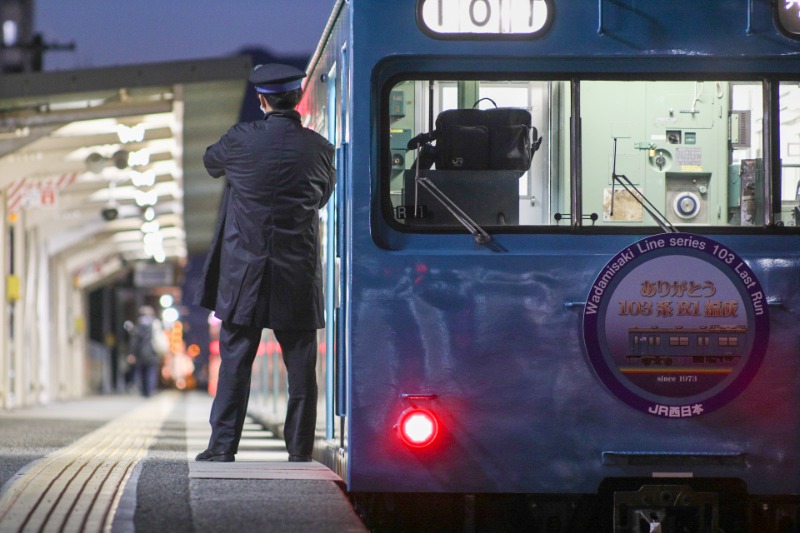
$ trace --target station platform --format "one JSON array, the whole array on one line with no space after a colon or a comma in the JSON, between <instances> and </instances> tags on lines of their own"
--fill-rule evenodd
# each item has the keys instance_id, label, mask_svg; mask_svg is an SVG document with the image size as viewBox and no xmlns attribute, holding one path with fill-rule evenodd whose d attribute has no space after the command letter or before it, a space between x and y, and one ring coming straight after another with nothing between
<instances>
[{"instance_id":1,"label":"station platform","mask_svg":"<svg viewBox=\"0 0 800 533\"><path fill-rule=\"evenodd\" d=\"M258 531L263 532L367 532L348 501L339 477L320 463L290 463L283 441L250 420L246 425L235 463L197 463L193 457L206 447L210 429L207 421L212 399L202 392L177 393L168 390L148 399L132 396L102 396L0 413L0 533L36 531L133 533Z\"/></svg>"}]
</instances>

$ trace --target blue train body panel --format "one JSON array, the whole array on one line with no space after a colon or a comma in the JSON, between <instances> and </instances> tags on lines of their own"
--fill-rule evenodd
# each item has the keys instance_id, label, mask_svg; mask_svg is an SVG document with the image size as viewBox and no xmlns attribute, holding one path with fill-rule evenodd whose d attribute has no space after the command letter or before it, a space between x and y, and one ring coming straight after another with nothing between
<instances>
[{"instance_id":1,"label":"blue train body panel","mask_svg":"<svg viewBox=\"0 0 800 533\"><path fill-rule=\"evenodd\" d=\"M767 358L754 382L734 402L708 417L683 421L661 419L638 413L609 395L587 364L581 340L581 307L570 307L568 303L584 301L586 289L609 256L594 248L583 254L510 254L501 258L458 255L382 253L379 261L362 256L353 269L353 312L350 483L354 490L553 492L594 493L603 478L613 476L649 476L655 471L690 471L696 476L741 477L756 494L795 494L800 490L796 450L798 446L797 418L798 390L797 332L791 310L798 305L797 256L759 260L756 250L750 261L765 264L758 277L781 280L768 293L782 304L773 314L784 327L773 327ZM405 405L398 400L403 393L433 393L447 433L438 447L424 453L404 448L389 430ZM721 466L603 465L604 452L637 452L747 455L741 463ZM628 244L622 240L616 244L605 242L609 253Z\"/></svg>"}]
</instances>

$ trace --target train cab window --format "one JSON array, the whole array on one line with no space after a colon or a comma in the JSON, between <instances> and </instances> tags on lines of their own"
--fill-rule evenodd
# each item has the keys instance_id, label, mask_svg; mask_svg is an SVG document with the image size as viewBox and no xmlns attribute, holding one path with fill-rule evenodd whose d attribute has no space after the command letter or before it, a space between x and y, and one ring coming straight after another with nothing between
<instances>
[{"instance_id":1,"label":"train cab window","mask_svg":"<svg viewBox=\"0 0 800 533\"><path fill-rule=\"evenodd\" d=\"M764 221L762 119L762 83L700 80L696 81L582 81L580 103L582 126L582 207L584 217L591 216L597 225L633 228L639 226L752 226Z\"/></svg>"},{"instance_id":2,"label":"train cab window","mask_svg":"<svg viewBox=\"0 0 800 533\"><path fill-rule=\"evenodd\" d=\"M569 181L554 180L558 166L568 176L569 168L562 151L554 152L549 139L563 127L559 110L568 109L569 95L558 82L518 80L407 80L389 88L384 121L389 130L383 134L388 146L384 151L384 204L388 218L411 231L448 231L462 227L461 216L465 215L480 226L495 231L510 227L547 225L554 224L552 214L569 203ZM565 143L555 143L562 148L567 149Z\"/></svg>"},{"instance_id":3,"label":"train cab window","mask_svg":"<svg viewBox=\"0 0 800 533\"><path fill-rule=\"evenodd\" d=\"M490 232L547 226L651 231L655 229L691 231L693 227L749 228L764 226L772 216L782 226L794 226L800 218L800 142L794 142L800 132L800 85L796 82L780 84L780 186L771 189L781 196L781 212L769 213L778 202L764 197L771 187L765 187L764 82L741 80L461 80L409 79L387 87L383 121L383 205L386 218L407 231L448 232L464 230L464 217ZM580 113L580 135L571 129L572 114ZM572 190L581 198L578 207L571 204ZM573 87L580 88L579 99L573 105ZM581 162L577 172L572 171L573 160ZM487 118L493 113L501 119Z\"/></svg>"},{"instance_id":4,"label":"train cab window","mask_svg":"<svg viewBox=\"0 0 800 533\"><path fill-rule=\"evenodd\" d=\"M789 226L800 226L800 84L793 82L791 83L781 83L779 91L780 127L779 131L782 175L781 184L781 204L780 221Z\"/></svg>"}]
</instances>

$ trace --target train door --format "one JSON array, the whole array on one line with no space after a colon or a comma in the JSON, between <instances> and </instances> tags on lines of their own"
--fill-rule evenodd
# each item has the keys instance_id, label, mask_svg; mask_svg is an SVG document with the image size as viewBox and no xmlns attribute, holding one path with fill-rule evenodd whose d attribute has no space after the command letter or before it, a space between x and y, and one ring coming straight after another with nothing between
<instances>
[{"instance_id":1,"label":"train door","mask_svg":"<svg viewBox=\"0 0 800 533\"><path fill-rule=\"evenodd\" d=\"M343 287L342 280L345 275L343 260L345 256L344 227L346 202L348 151L349 127L349 85L348 52L346 43L326 74L325 83L327 126L326 136L335 148L337 184L325 210L325 256L326 274L325 287L326 295L325 368L325 423L327 440L338 438L340 447L344 447L344 417L346 413L346 375L343 319L342 312ZM339 429L337 433L337 416Z\"/></svg>"},{"instance_id":2,"label":"train door","mask_svg":"<svg viewBox=\"0 0 800 533\"><path fill-rule=\"evenodd\" d=\"M336 187L330 198L325 211L325 219L324 262L326 269L326 280L325 284L326 300L325 361L325 413L326 439L334 439L335 387L335 366L337 319L337 293L338 289L337 276L338 271L337 232L337 211L338 195ZM335 63L327 74L327 139L335 146L338 140L337 131L338 124L337 117L337 66Z\"/></svg>"},{"instance_id":3,"label":"train door","mask_svg":"<svg viewBox=\"0 0 800 533\"><path fill-rule=\"evenodd\" d=\"M343 300L347 297L345 289L349 266L347 262L348 254L347 236L349 232L345 225L348 217L346 212L350 186L349 160L351 107L350 94L350 66L348 45L344 42L339 51L339 111L338 139L336 152L337 180L335 210L336 221L335 226L335 291L331 294L335 307L334 313L335 349L335 389L334 416L339 418L339 447L346 448L346 429L345 418L348 414L347 405L348 374L346 364L349 350L347 340Z\"/></svg>"}]
</instances>

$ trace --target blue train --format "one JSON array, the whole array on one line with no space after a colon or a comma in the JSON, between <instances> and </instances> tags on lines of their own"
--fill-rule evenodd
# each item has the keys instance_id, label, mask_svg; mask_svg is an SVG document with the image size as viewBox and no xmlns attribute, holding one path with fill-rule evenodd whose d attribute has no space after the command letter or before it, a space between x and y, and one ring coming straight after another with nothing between
<instances>
[{"instance_id":1,"label":"blue train","mask_svg":"<svg viewBox=\"0 0 800 533\"><path fill-rule=\"evenodd\" d=\"M344 477L348 490L375 530L694 532L798 531L800 524L800 208L800 2L794 0L717 2L636 0L338 0L310 66L302 112L308 126L324 133L337 148L338 186L324 219L328 327L321 335L320 383L327 391L319 412L327 424L314 455ZM632 365L628 332L679 329L716 331L691 342L736 343L735 350L708 349L729 359L668 365ZM282 385L260 371L253 386L257 405L267 407ZM435 509L433 522L417 523L424 509Z\"/></svg>"}]
</instances>

